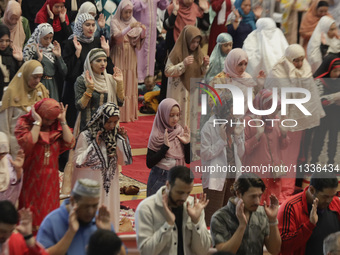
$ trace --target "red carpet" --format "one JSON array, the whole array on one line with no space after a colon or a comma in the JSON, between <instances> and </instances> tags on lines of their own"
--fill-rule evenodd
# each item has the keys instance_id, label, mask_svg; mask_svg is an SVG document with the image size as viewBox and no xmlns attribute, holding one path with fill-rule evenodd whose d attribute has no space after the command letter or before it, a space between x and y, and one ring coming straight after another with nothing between
<instances>
[{"instance_id":1,"label":"red carpet","mask_svg":"<svg viewBox=\"0 0 340 255\"><path fill-rule=\"evenodd\" d=\"M122 169L122 174L145 184L147 184L148 179L150 171L150 170L146 165L146 155L142 155L140 156L134 156L133 158L133 162L131 165L123 166ZM191 169L194 174L194 183L201 183L201 173L195 171L195 167L197 164L197 166L201 164L200 160L191 163Z\"/></svg>"},{"instance_id":2,"label":"red carpet","mask_svg":"<svg viewBox=\"0 0 340 255\"><path fill-rule=\"evenodd\" d=\"M127 131L128 136L129 136L131 147L132 149L141 148L147 148L150 133L152 128L153 122L155 115L150 115L152 116L142 116L138 117L138 120L134 122L124 123L120 123L120 126L124 127Z\"/></svg>"},{"instance_id":3,"label":"red carpet","mask_svg":"<svg viewBox=\"0 0 340 255\"><path fill-rule=\"evenodd\" d=\"M146 165L146 155L143 155L139 156L134 156L133 158L133 162L131 165L123 166L122 169L122 174L126 176L136 180L145 184L147 184L148 179L150 170Z\"/></svg>"},{"instance_id":4,"label":"red carpet","mask_svg":"<svg viewBox=\"0 0 340 255\"><path fill-rule=\"evenodd\" d=\"M120 205L128 207L131 209L136 210L137 207L142 200L143 199L138 199L136 200L122 201L121 200Z\"/></svg>"}]
</instances>

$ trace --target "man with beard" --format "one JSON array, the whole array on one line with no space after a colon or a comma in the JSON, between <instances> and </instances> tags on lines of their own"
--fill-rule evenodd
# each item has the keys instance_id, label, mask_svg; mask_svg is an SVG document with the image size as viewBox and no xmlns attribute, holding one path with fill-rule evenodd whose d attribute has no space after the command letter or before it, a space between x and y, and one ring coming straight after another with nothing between
<instances>
[{"instance_id":1,"label":"man with beard","mask_svg":"<svg viewBox=\"0 0 340 255\"><path fill-rule=\"evenodd\" d=\"M281 206L278 213L279 225L282 241L281 254L286 255L306 255L323 254L323 240L330 234L340 230L340 201L337 195L338 180L336 174L322 171L314 173L311 177L310 185L304 189L301 193L297 194L286 201Z\"/></svg>"},{"instance_id":2,"label":"man with beard","mask_svg":"<svg viewBox=\"0 0 340 255\"><path fill-rule=\"evenodd\" d=\"M98 208L100 196L100 186L98 182L88 179L79 179L75 184L70 198L65 200L61 206L61 207L51 212L43 221L38 232L37 239L47 250L51 255L58 254L64 254L73 255L86 254L86 247L92 234L98 229L114 230L110 222L110 214L106 207L103 205L99 208L97 216L96 213Z\"/></svg>"},{"instance_id":3,"label":"man with beard","mask_svg":"<svg viewBox=\"0 0 340 255\"><path fill-rule=\"evenodd\" d=\"M189 196L193 188L193 174L188 167L181 166L177 166L170 169L168 175L168 179L165 186L161 187L155 194L143 200L136 209L135 219L137 240L138 249L142 255L159 254L175 254L180 255L187 254L203 255L207 254L211 243L211 238L206 226L204 218L204 209L210 201L206 200L206 195L201 195L199 200L195 197Z\"/></svg>"},{"instance_id":4,"label":"man with beard","mask_svg":"<svg viewBox=\"0 0 340 255\"><path fill-rule=\"evenodd\" d=\"M231 252L238 255L247 255L245 254L259 255L263 255L263 245L265 245L268 251L272 254L278 254L281 246L281 240L278 228L278 222L277 218L279 203L277 198L273 195L269 196L271 205L268 206L264 201L264 206L260 206L261 197L266 187L265 186L263 180L253 173L244 173L237 179L233 185L233 190L234 196L229 199L227 205L218 210L212 217L210 227L213 243L218 251L222 251Z\"/></svg>"},{"instance_id":5,"label":"man with beard","mask_svg":"<svg viewBox=\"0 0 340 255\"><path fill-rule=\"evenodd\" d=\"M32 234L32 213L27 209L20 209L19 214L13 204L9 201L5 200L6 201L0 201L0 254L13 255L19 254L22 255L47 255L48 253L40 246L36 243L35 239ZM20 224L17 226L18 219L20 214ZM12 233L15 229L20 233Z\"/></svg>"}]
</instances>

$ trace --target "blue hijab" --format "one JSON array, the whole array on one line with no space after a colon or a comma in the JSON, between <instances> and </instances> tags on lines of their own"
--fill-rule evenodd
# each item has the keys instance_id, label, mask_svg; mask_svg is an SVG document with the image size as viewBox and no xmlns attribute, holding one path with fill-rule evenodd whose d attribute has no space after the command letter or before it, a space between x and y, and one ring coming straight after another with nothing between
<instances>
[{"instance_id":1,"label":"blue hijab","mask_svg":"<svg viewBox=\"0 0 340 255\"><path fill-rule=\"evenodd\" d=\"M219 73L224 70L224 64L227 54L224 54L221 49L221 45L222 45L229 42L233 42L233 40L230 34L226 33L222 33L220 34L219 34L216 40L216 44L211 54L209 68L205 76L205 83L210 83L211 80Z\"/></svg>"},{"instance_id":2,"label":"blue hijab","mask_svg":"<svg viewBox=\"0 0 340 255\"><path fill-rule=\"evenodd\" d=\"M252 10L246 15L241 8L241 5L244 0L236 0L234 4L235 7L238 11L242 18L242 21L240 22L248 24L252 27L253 30L257 29L256 28L255 22L256 18L255 15Z\"/></svg>"}]
</instances>

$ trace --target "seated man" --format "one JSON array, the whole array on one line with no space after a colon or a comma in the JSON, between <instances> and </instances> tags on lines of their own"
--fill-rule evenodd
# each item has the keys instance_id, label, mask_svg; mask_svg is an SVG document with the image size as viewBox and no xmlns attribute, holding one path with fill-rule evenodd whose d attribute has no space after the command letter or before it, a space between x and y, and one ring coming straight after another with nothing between
<instances>
[{"instance_id":1,"label":"seated man","mask_svg":"<svg viewBox=\"0 0 340 255\"><path fill-rule=\"evenodd\" d=\"M181 254L194 255L207 254L211 243L211 239L204 220L204 209L208 203L206 196L202 194L198 202L196 198L189 196L193 188L193 175L189 168L182 166L176 166L169 170L166 186L161 187L155 194L143 200L137 208L135 216L137 243L138 248L142 255L170 254L172 255Z\"/></svg>"},{"instance_id":2,"label":"seated man","mask_svg":"<svg viewBox=\"0 0 340 255\"><path fill-rule=\"evenodd\" d=\"M49 214L43 221L38 232L37 239L47 250L51 255L58 254L78 255L82 254L86 254L86 247L92 234L98 229L114 230L110 223L110 214L106 207L102 205L99 209L96 216L100 197L100 190L101 188L98 182L88 179L81 179L76 182L72 191L70 199L66 199L60 207Z\"/></svg>"},{"instance_id":3,"label":"seated man","mask_svg":"<svg viewBox=\"0 0 340 255\"><path fill-rule=\"evenodd\" d=\"M273 195L270 196L271 205L264 204L264 207L260 206L261 196L265 190L265 186L261 178L252 173L244 173L236 180L233 186L233 190L234 196L229 199L227 205L218 210L212 217L210 227L213 243L217 250L229 252L239 255L263 255L263 245L265 245L268 251L272 254L278 254L280 250L281 240L278 228L277 216L279 203L277 198Z\"/></svg>"},{"instance_id":4,"label":"seated man","mask_svg":"<svg viewBox=\"0 0 340 255\"><path fill-rule=\"evenodd\" d=\"M324 241L323 244L323 254L326 255L333 255L340 254L340 231L329 235Z\"/></svg>"},{"instance_id":5,"label":"seated man","mask_svg":"<svg viewBox=\"0 0 340 255\"><path fill-rule=\"evenodd\" d=\"M19 216L15 206L9 201L5 200L0 202L0 254L17 255L39 255L43 255L48 254L43 248L36 243L35 239L32 234L32 213L27 209L21 209L19 212ZM20 224L16 226L19 219L20 214ZM20 233L12 233L15 229Z\"/></svg>"},{"instance_id":6,"label":"seated man","mask_svg":"<svg viewBox=\"0 0 340 255\"><path fill-rule=\"evenodd\" d=\"M340 230L340 203L339 198L335 195L337 194L338 180L335 174L331 173L321 172L312 174L309 186L303 191L284 202L280 207L278 216L279 222L279 229L281 234L282 242L281 253L285 255L302 254L323 254L323 240L330 234Z\"/></svg>"}]
</instances>

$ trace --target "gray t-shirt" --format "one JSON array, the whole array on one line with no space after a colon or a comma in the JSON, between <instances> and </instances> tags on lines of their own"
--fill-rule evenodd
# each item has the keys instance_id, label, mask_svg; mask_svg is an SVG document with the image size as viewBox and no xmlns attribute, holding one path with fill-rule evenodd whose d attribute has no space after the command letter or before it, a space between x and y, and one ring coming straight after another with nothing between
<instances>
[{"instance_id":1,"label":"gray t-shirt","mask_svg":"<svg viewBox=\"0 0 340 255\"><path fill-rule=\"evenodd\" d=\"M267 216L264 210L263 206L259 206L255 212L251 213L241 244L236 254L239 255L262 255L263 253L264 238L269 235L269 224ZM236 231L239 225L239 222L236 215L236 207L234 203L229 199L228 204L224 207L215 212L211 220L210 228L213 244L215 247L218 244L223 243L229 240L233 235Z\"/></svg>"}]
</instances>

